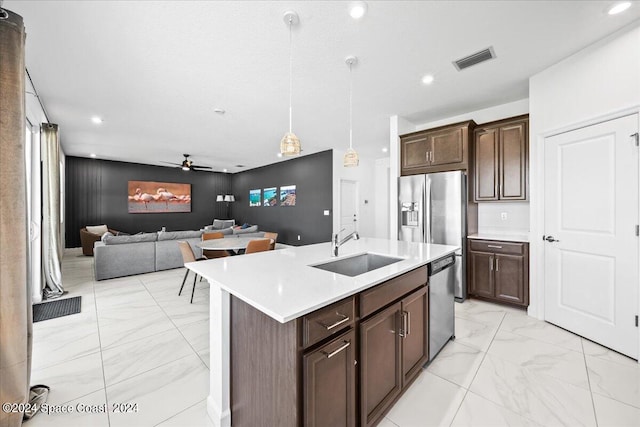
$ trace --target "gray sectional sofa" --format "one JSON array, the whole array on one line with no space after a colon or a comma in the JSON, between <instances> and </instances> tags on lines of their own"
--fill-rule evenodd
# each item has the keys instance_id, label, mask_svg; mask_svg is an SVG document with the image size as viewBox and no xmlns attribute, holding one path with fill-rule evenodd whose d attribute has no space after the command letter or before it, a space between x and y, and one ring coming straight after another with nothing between
<instances>
[{"instance_id":1,"label":"gray sectional sofa","mask_svg":"<svg viewBox=\"0 0 640 427\"><path fill-rule=\"evenodd\" d=\"M106 233L101 240L94 243L94 265L95 279L100 280L183 267L183 259L177 241L187 241L192 248L197 259L202 256L202 251L196 244L200 242L203 232L211 231L222 232L225 238L252 237L263 237L265 232L259 232L257 226L239 230L228 227L220 229L207 226L204 230L192 231L179 231L148 233L141 233L134 235L120 235L116 236Z\"/></svg>"},{"instance_id":2,"label":"gray sectional sofa","mask_svg":"<svg viewBox=\"0 0 640 427\"><path fill-rule=\"evenodd\" d=\"M195 244L201 241L202 230L197 231L183 231L148 233L142 233L134 235L116 236L107 234L98 242L94 243L94 268L96 280L100 280L183 267L183 259L177 241L186 241L190 244L197 259L202 256L202 250Z\"/></svg>"}]
</instances>

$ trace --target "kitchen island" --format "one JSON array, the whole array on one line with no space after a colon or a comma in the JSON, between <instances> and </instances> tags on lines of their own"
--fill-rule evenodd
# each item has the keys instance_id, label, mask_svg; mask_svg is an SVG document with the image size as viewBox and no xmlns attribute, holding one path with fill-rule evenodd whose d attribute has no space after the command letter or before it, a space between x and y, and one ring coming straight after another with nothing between
<instances>
[{"instance_id":1,"label":"kitchen island","mask_svg":"<svg viewBox=\"0 0 640 427\"><path fill-rule=\"evenodd\" d=\"M339 260L367 253L396 258L398 261L352 277L313 267L333 260L330 242L236 257L232 257L187 264L188 268L207 279L210 284L210 350L211 391L208 400L208 412L215 425L232 426L232 404L233 408L233 425L249 425L259 419L261 425L307 425L309 413L319 410L313 406L318 403L303 391L302 378L306 378L305 384L322 388L323 379L320 371L313 371L315 355L339 364L331 367L334 372L344 369L352 371L336 386L335 412L339 415L346 411L353 420L363 418L362 425L373 425L378 421L382 410L367 422L367 408L363 409L364 416L354 415L355 407L355 368L359 347L357 329L363 338L367 338L368 324L373 326L391 322L391 329L398 331L405 341L391 337L401 356L409 356L418 350L416 362L425 362L426 325L416 321L417 315L427 319L426 290L427 279L426 264L456 251L459 247L364 238L341 246ZM399 363L396 377L406 376L408 384L417 369L407 364L407 372L401 372ZM359 323L368 317L381 318L380 322L369 323L372 319ZM386 400L394 401L400 393L399 389ZM411 309L418 311L409 327ZM383 298L388 299L389 307L380 304ZM341 390L353 397L342 399ZM398 346L407 344L403 352ZM349 367L346 360L353 360Z\"/></svg>"}]
</instances>

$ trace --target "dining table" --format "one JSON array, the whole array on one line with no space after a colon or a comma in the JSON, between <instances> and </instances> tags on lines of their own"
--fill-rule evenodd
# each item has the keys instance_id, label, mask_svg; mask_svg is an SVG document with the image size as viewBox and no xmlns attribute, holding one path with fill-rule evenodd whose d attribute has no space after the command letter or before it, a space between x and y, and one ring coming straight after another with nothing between
<instances>
[{"instance_id":1,"label":"dining table","mask_svg":"<svg viewBox=\"0 0 640 427\"><path fill-rule=\"evenodd\" d=\"M267 238L261 237L232 237L228 238L212 239L202 241L195 244L203 250L209 250L232 251L237 254L240 250L245 250L250 241L257 240L262 240ZM272 244L274 239L269 239Z\"/></svg>"}]
</instances>

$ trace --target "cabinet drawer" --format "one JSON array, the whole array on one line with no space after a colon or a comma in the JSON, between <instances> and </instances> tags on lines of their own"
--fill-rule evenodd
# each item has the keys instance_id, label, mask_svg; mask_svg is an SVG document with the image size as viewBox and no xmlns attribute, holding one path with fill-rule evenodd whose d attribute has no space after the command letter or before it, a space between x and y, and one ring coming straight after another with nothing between
<instances>
[{"instance_id":1,"label":"cabinet drawer","mask_svg":"<svg viewBox=\"0 0 640 427\"><path fill-rule=\"evenodd\" d=\"M428 280L427 266L424 266L404 274L389 281L383 284L361 293L360 298L360 316L363 318L414 290L426 284Z\"/></svg>"},{"instance_id":2,"label":"cabinet drawer","mask_svg":"<svg viewBox=\"0 0 640 427\"><path fill-rule=\"evenodd\" d=\"M316 343L354 323L355 315L355 298L351 297L309 314L303 317L303 345L305 348Z\"/></svg>"},{"instance_id":3,"label":"cabinet drawer","mask_svg":"<svg viewBox=\"0 0 640 427\"><path fill-rule=\"evenodd\" d=\"M474 240L474 239L469 241L470 243L469 248L473 251L490 252L500 254L524 255L525 251L525 243L520 243L497 241Z\"/></svg>"}]
</instances>

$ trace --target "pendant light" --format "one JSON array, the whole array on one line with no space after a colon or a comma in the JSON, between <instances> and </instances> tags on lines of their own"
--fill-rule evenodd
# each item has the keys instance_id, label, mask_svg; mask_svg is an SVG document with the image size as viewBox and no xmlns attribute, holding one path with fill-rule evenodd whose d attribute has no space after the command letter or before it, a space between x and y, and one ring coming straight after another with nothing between
<instances>
[{"instance_id":1,"label":"pendant light","mask_svg":"<svg viewBox=\"0 0 640 427\"><path fill-rule=\"evenodd\" d=\"M289 131L285 134L280 143L280 153L285 156L295 156L300 154L301 150L300 140L298 138L292 131L292 26L299 22L299 18L296 12L292 11L287 11L284 15L284 21L289 27L289 108Z\"/></svg>"},{"instance_id":2,"label":"pendant light","mask_svg":"<svg viewBox=\"0 0 640 427\"><path fill-rule=\"evenodd\" d=\"M352 141L352 129L353 125L352 114L352 68L357 62L357 57L353 56L348 56L345 61L349 68L349 148L344 156L343 163L343 167L353 167L358 166L359 162L359 157L357 153L353 148Z\"/></svg>"}]
</instances>

